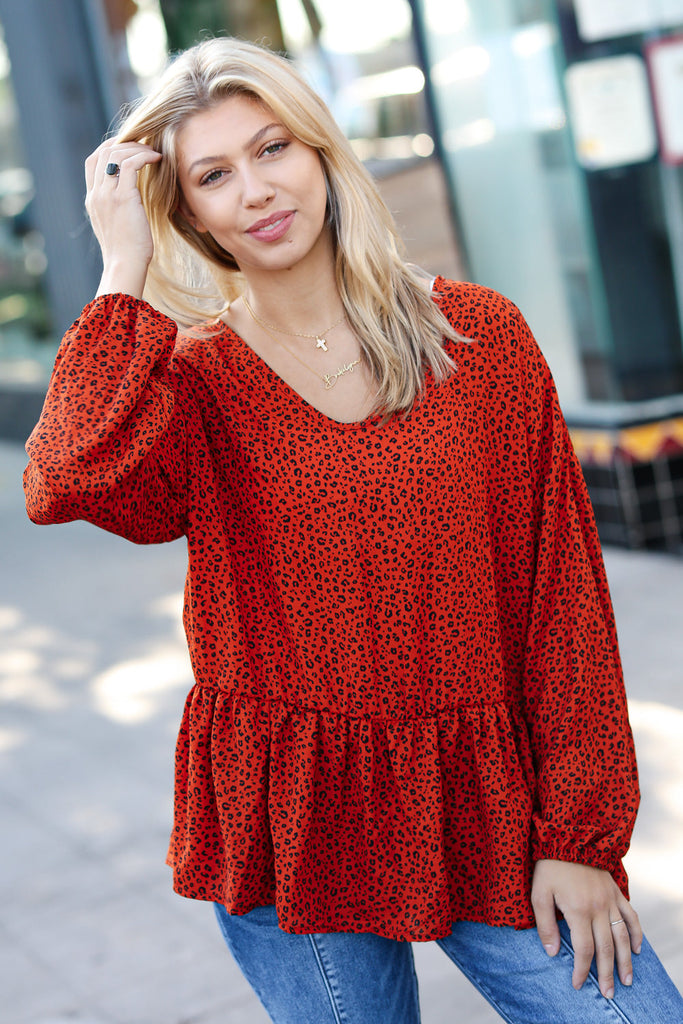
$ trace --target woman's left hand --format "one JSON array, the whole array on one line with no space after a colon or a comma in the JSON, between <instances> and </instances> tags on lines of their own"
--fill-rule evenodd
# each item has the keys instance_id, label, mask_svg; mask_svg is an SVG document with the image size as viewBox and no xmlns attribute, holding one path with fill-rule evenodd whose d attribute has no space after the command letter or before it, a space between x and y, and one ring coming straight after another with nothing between
<instances>
[{"instance_id":1,"label":"woman's left hand","mask_svg":"<svg viewBox=\"0 0 683 1024\"><path fill-rule=\"evenodd\" d=\"M574 954L573 987L579 990L586 979L594 956L596 960L600 990L607 999L614 996L614 961L622 984L630 985L632 981L632 967L631 952L639 953L643 936L637 914L624 897L608 872L585 865L555 860L541 860L535 863L531 899L540 938L549 956L555 956L560 947L560 934L556 917L556 908L561 911L570 929Z\"/></svg>"}]
</instances>

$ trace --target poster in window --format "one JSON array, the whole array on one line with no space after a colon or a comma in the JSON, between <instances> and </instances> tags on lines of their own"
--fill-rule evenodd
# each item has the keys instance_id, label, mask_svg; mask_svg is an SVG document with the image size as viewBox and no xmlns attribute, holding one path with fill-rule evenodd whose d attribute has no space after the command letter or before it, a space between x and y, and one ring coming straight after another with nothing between
<instances>
[{"instance_id":1,"label":"poster in window","mask_svg":"<svg viewBox=\"0 0 683 1024\"><path fill-rule=\"evenodd\" d=\"M587 42L591 42L654 30L683 24L683 0L573 0L580 37Z\"/></svg>"},{"instance_id":2,"label":"poster in window","mask_svg":"<svg viewBox=\"0 0 683 1024\"><path fill-rule=\"evenodd\" d=\"M683 163L683 35L677 35L650 42L646 51L650 74L657 127L659 135L662 160L666 163L679 164Z\"/></svg>"},{"instance_id":3,"label":"poster in window","mask_svg":"<svg viewBox=\"0 0 683 1024\"><path fill-rule=\"evenodd\" d=\"M646 161L654 156L657 150L657 137L650 97L648 77L645 62L638 55L629 54L576 63L566 70L565 79L570 117L576 155L579 163L589 170L604 169Z\"/></svg>"}]
</instances>

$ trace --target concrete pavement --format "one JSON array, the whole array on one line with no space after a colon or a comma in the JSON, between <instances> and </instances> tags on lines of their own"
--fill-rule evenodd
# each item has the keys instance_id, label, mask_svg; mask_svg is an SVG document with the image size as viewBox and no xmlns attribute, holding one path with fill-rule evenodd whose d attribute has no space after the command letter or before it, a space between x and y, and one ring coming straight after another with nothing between
<instances>
[{"instance_id":1,"label":"concrete pavement","mask_svg":"<svg viewBox=\"0 0 683 1024\"><path fill-rule=\"evenodd\" d=\"M0 443L0 816L0 1023L5 1024L266 1024L267 1018L221 944L209 906L174 896L164 859L170 825L173 742L191 675L179 620L185 555L183 543L142 549L81 523L38 529L25 518L20 476L26 459L20 446ZM683 562L671 556L611 549L605 553L619 627L642 779L643 805L628 862L633 898L649 937L679 987L683 984ZM415 945L425 1024L495 1024L499 1019L433 944Z\"/></svg>"}]
</instances>

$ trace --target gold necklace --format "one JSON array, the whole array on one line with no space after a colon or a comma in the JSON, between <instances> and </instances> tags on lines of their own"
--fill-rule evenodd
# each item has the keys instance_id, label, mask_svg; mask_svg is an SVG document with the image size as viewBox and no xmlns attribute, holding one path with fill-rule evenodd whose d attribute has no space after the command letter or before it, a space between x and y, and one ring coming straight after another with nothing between
<instances>
[{"instance_id":1,"label":"gold necklace","mask_svg":"<svg viewBox=\"0 0 683 1024\"><path fill-rule=\"evenodd\" d=\"M242 295L243 302L252 318L261 326L267 329L292 336L315 339L316 341L316 349L321 349L326 352L328 350L325 335L343 322L345 318L345 314L323 332L311 334L302 332L298 332L288 331L261 319L257 316L247 300L246 295Z\"/></svg>"},{"instance_id":2,"label":"gold necklace","mask_svg":"<svg viewBox=\"0 0 683 1024\"><path fill-rule=\"evenodd\" d=\"M349 372L353 372L354 368L361 363L360 358L354 360L339 367L336 372L332 373L321 374L298 356L295 352L277 338L268 328L264 322L259 321L243 294L242 297L247 310L255 322L265 329L268 334L283 348L305 368L321 380L326 391L331 389L336 385L338 378Z\"/></svg>"}]
</instances>

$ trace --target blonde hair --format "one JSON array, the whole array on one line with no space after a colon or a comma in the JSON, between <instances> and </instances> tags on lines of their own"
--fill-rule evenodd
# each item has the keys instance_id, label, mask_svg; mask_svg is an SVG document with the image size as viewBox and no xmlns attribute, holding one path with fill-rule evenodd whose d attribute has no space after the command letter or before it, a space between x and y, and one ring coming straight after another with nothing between
<instances>
[{"instance_id":1,"label":"blonde hair","mask_svg":"<svg viewBox=\"0 0 683 1024\"><path fill-rule=\"evenodd\" d=\"M197 232L181 212L175 143L177 134L189 118L233 95L245 95L269 108L290 133L318 152L328 190L328 211L334 242L336 280L349 323L359 340L362 355L379 387L376 409L388 415L411 408L423 389L427 366L440 382L455 368L443 345L443 338L460 339L430 296L421 271L406 263L396 226L374 183L323 102L286 59L261 46L229 38L212 38L180 54L169 66L155 89L128 112L117 133L117 140L144 142L163 154L164 159L143 169L138 182L154 240L154 256L149 269L145 297L185 329L221 316L245 286L235 259L208 234Z\"/></svg>"}]
</instances>

